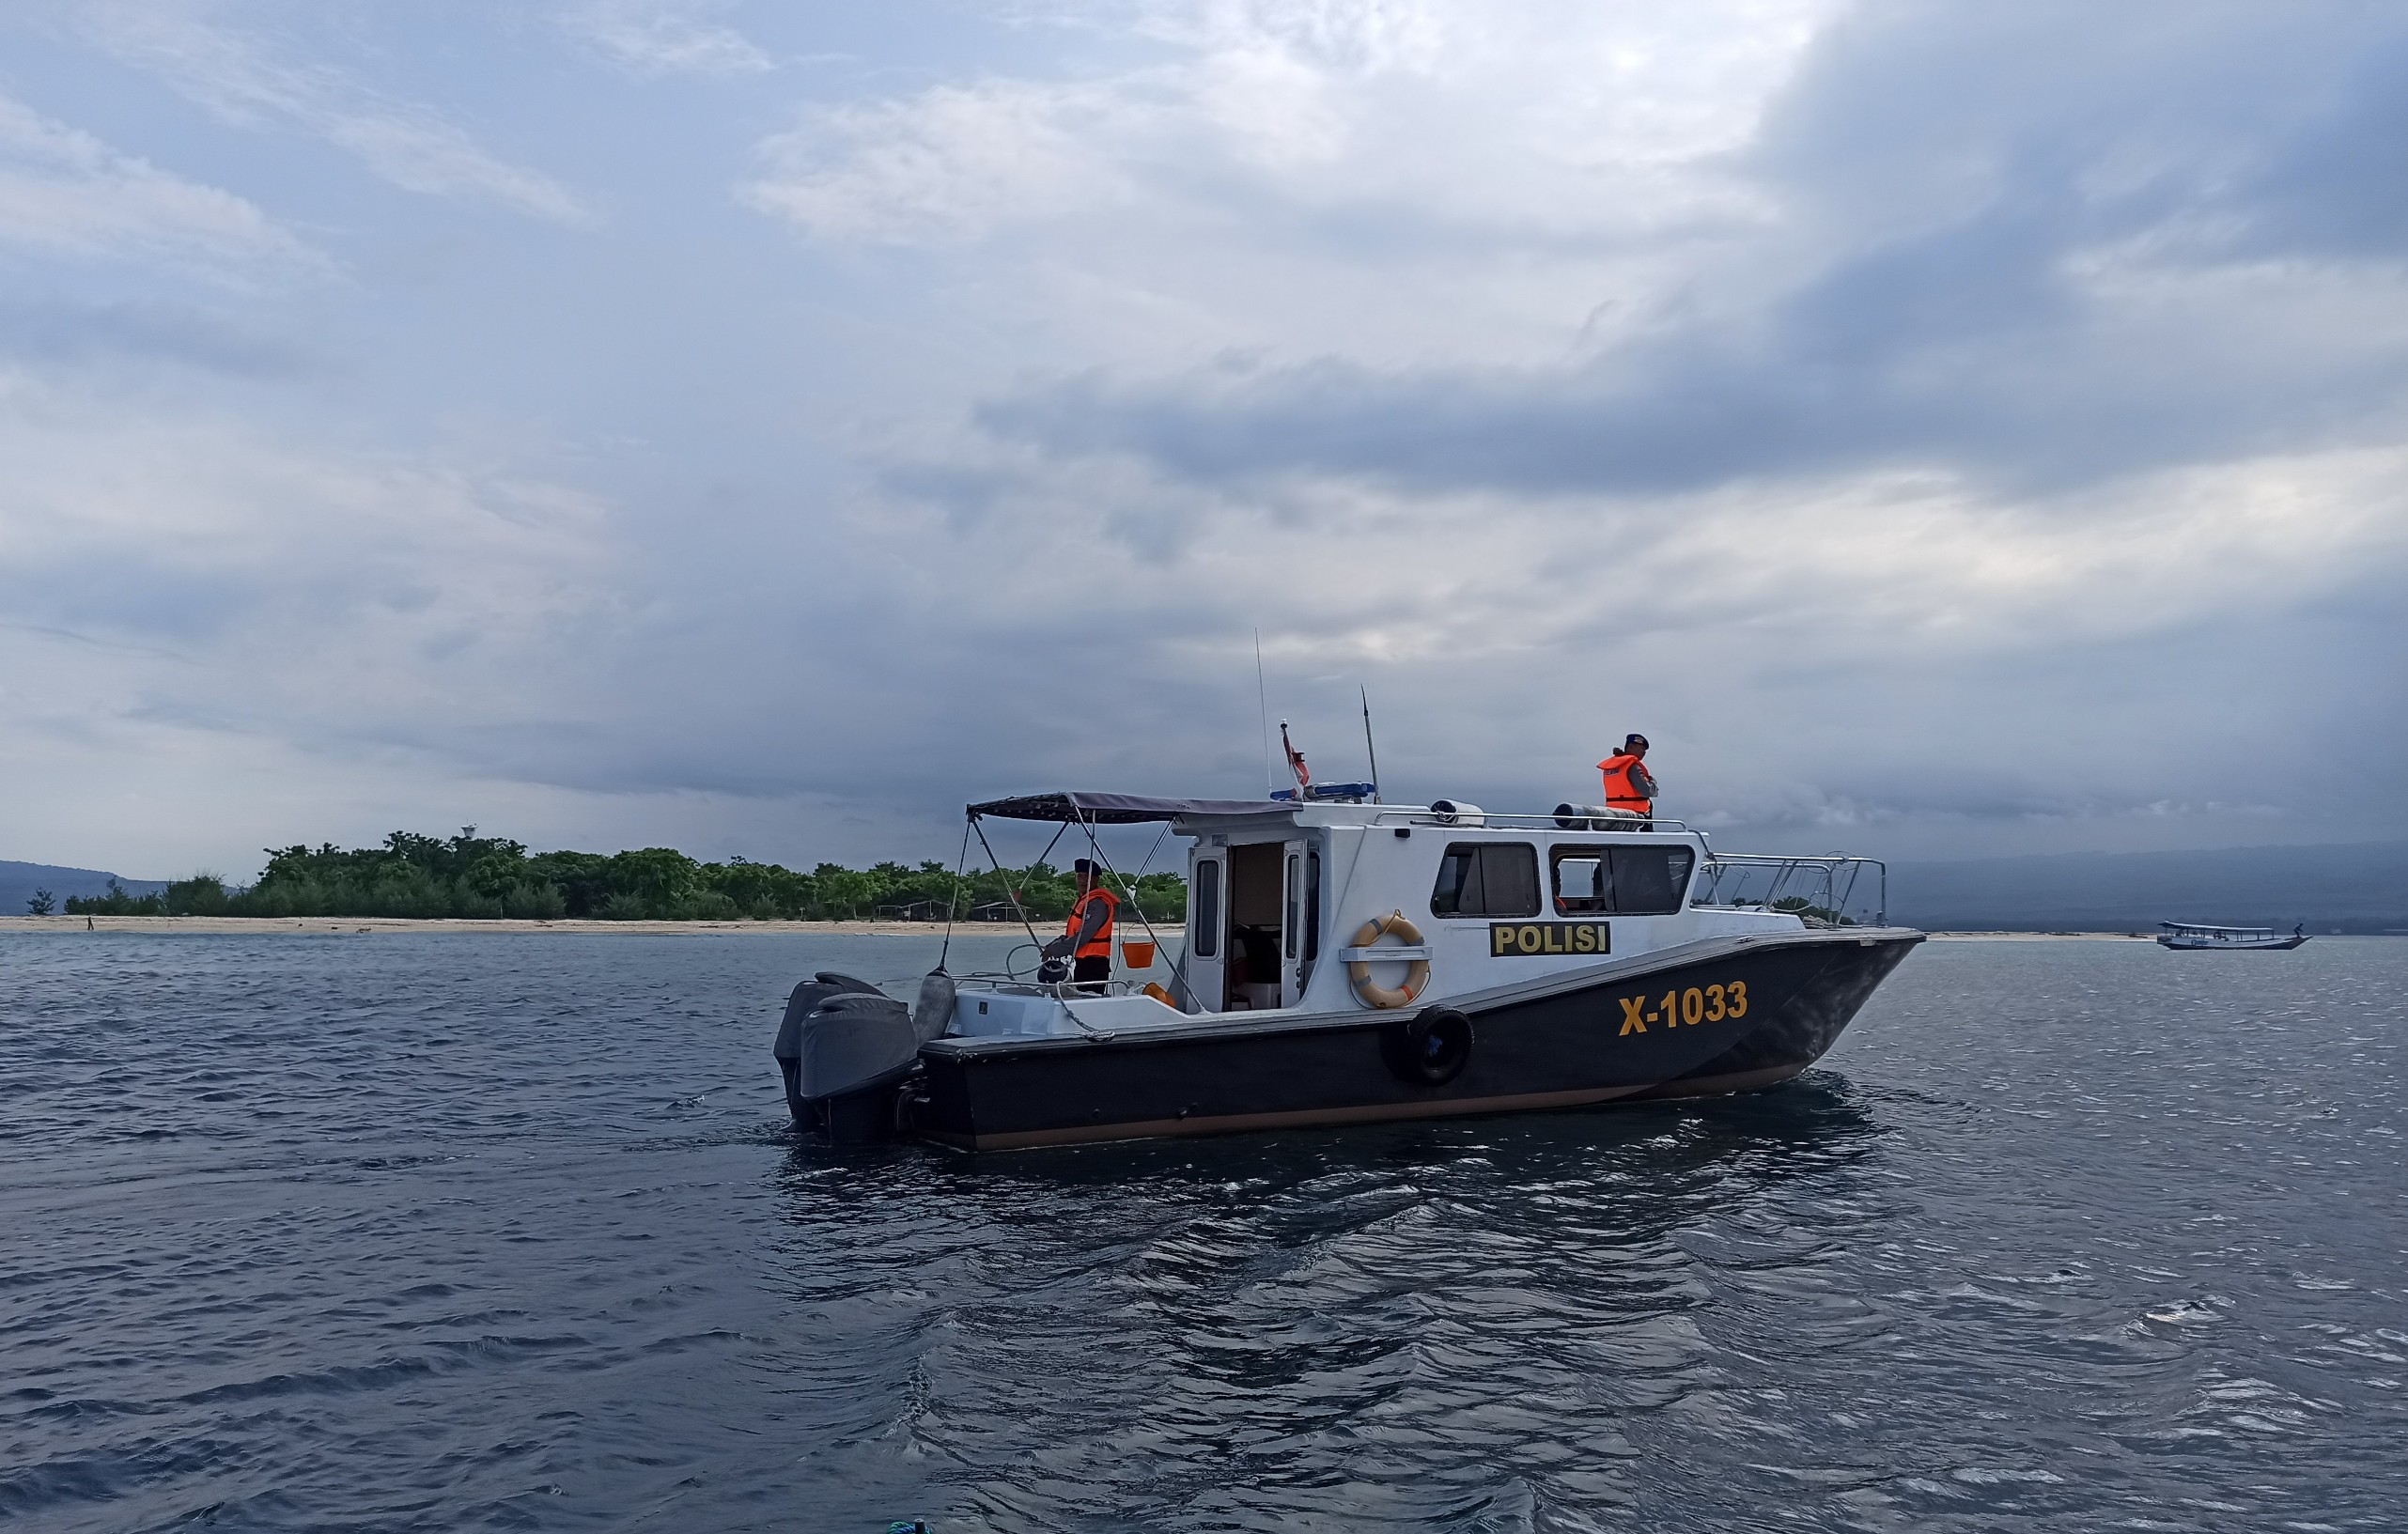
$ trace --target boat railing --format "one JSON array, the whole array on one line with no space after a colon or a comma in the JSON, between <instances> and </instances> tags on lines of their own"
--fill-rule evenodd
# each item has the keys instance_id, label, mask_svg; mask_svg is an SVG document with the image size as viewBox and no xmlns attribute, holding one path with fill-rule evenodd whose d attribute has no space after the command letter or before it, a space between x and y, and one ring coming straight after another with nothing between
<instances>
[{"instance_id":1,"label":"boat railing","mask_svg":"<svg viewBox=\"0 0 2408 1534\"><path fill-rule=\"evenodd\" d=\"M1692 885L1692 906L1765 910L1796 915L1807 926L1822 928L1887 924L1887 866L1879 860L1836 854L1817 857L1733 854L1713 854L1704 860Z\"/></svg>"},{"instance_id":2,"label":"boat railing","mask_svg":"<svg viewBox=\"0 0 2408 1534\"><path fill-rule=\"evenodd\" d=\"M1002 973L980 971L953 977L957 989L990 991L1009 995L1048 997L1059 1000L1090 1000L1101 998L1144 994L1144 980L1118 976L1105 981L1079 982L1075 981L1047 982Z\"/></svg>"},{"instance_id":3,"label":"boat railing","mask_svg":"<svg viewBox=\"0 0 2408 1534\"><path fill-rule=\"evenodd\" d=\"M1615 820L1591 819L1574 813L1517 813L1470 809L1451 813L1437 811L1426 806L1367 806L1371 825L1403 824L1474 830L1484 829L1553 830L1587 830L1625 833L1646 831L1689 833L1694 829L1682 820L1659 816Z\"/></svg>"}]
</instances>

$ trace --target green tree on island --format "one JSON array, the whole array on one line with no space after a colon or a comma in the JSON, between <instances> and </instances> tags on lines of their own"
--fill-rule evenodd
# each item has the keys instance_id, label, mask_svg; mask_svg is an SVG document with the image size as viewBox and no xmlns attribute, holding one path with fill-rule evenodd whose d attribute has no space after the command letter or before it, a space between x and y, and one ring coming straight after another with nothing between
<instances>
[{"instance_id":1,"label":"green tree on island","mask_svg":"<svg viewBox=\"0 0 2408 1534\"><path fill-rule=\"evenodd\" d=\"M808 874L738 858L701 863L674 849L655 847L604 854L566 851L533 853L515 840L478 836L473 825L446 839L396 830L379 847L342 850L330 844L269 849L267 868L255 885L231 888L212 873L173 882L163 894L133 896L114 881L103 895L68 898L68 914L648 920L1016 920L1014 902L1034 922L1058 922L1066 915L1076 891L1070 875L1047 863L959 875L932 860L911 868L891 860L860 870L822 862ZM1115 885L1147 918L1169 924L1185 921L1187 893L1183 877L1162 872Z\"/></svg>"}]
</instances>

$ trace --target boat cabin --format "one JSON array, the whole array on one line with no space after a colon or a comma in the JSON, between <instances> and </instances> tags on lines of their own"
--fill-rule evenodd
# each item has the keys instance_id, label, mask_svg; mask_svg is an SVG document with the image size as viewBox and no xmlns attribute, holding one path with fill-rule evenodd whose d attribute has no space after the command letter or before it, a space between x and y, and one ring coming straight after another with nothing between
<instances>
[{"instance_id":1,"label":"boat cabin","mask_svg":"<svg viewBox=\"0 0 2408 1534\"><path fill-rule=\"evenodd\" d=\"M971 815L1072 822L1092 827L1160 820L1187 842L1188 912L1184 933L1152 930L1125 910L1120 937L1156 943L1176 961L1095 988L991 977L965 979L958 992L954 1034L1090 1032L1213 1015L1399 1012L1710 938L1802 930L1886 920L1881 865L1866 860L1717 857L1704 833L1670 819L1644 820L1594 807L1561 805L1552 814L1492 813L1466 804L1399 805L1355 801L1173 799L1083 793L1027 797L971 806Z\"/></svg>"}]
</instances>

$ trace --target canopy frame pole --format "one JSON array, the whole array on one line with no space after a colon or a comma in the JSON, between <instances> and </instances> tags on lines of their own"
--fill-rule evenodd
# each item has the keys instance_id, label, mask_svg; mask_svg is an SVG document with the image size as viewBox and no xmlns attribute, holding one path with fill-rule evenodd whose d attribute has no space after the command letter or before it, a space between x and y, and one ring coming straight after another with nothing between
<instances>
[{"instance_id":1,"label":"canopy frame pole","mask_svg":"<svg viewBox=\"0 0 2408 1534\"><path fill-rule=\"evenodd\" d=\"M970 826L971 817L966 817L965 832L962 839L955 871L948 893L946 927L937 972L944 972L955 925L958 903L964 888L963 872L966 868L967 849L971 840Z\"/></svg>"},{"instance_id":2,"label":"canopy frame pole","mask_svg":"<svg viewBox=\"0 0 2408 1534\"><path fill-rule=\"evenodd\" d=\"M972 813L967 818L996 871L1006 875L1005 891L1015 911L1019 917L1033 945L1042 951L1043 944L1037 936L1008 873L1001 863L985 835L978 814ZM1049 842L1046 852L1049 854L1054 842ZM1058 830L1053 841L1058 842L1062 833ZM1042 863L1044 855L1037 860Z\"/></svg>"},{"instance_id":3,"label":"canopy frame pole","mask_svg":"<svg viewBox=\"0 0 2408 1534\"><path fill-rule=\"evenodd\" d=\"M1145 875L1151 865L1152 860L1162 842L1167 837L1170 827L1166 821L1138 869L1134 878L1140 881ZM1130 899L1135 900L1135 884L1130 885Z\"/></svg>"}]
</instances>

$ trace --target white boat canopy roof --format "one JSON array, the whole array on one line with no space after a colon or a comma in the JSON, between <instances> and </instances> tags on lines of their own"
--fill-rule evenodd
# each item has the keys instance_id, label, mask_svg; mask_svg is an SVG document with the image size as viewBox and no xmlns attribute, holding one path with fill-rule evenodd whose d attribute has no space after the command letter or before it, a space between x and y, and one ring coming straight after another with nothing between
<instances>
[{"instance_id":1,"label":"white boat canopy roof","mask_svg":"<svg viewBox=\"0 0 2408 1534\"><path fill-rule=\"evenodd\" d=\"M1022 796L970 804L966 813L972 819L987 817L1052 822L1096 824L1130 824L1203 817L1251 817L1293 812L1300 806L1294 800L1234 800L1148 797L1085 791Z\"/></svg>"}]
</instances>

